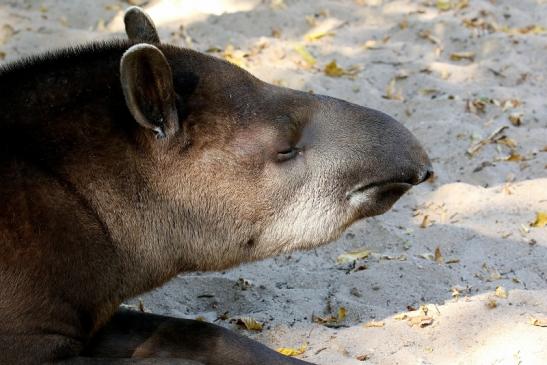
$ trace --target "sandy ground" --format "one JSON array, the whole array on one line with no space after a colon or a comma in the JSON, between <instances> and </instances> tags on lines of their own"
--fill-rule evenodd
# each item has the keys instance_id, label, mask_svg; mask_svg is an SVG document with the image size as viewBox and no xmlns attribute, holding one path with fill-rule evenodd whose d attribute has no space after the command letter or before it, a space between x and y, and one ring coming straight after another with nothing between
<instances>
[{"instance_id":1,"label":"sandy ground","mask_svg":"<svg viewBox=\"0 0 547 365\"><path fill-rule=\"evenodd\" d=\"M532 227L537 212L547 210L547 0L493 0L449 1L354 1L244 0L190 1L164 0L143 2L158 24L163 40L232 59L266 81L341 98L384 111L400 119L423 143L432 158L438 179L413 189L386 215L354 224L340 240L321 249L279 257L220 273L180 275L164 287L140 298L148 311L192 318L201 317L241 331L273 347L306 347L300 357L319 364L547 364L547 328L532 324L534 320L547 320L547 228ZM86 1L0 1L0 58L5 62L43 50L91 40L122 36L121 17L127 1L104 0ZM238 328L234 320L250 316L265 325L260 333ZM338 256L357 249L365 258L337 264ZM339 68L330 67L339 77L326 76L324 67L334 59Z\"/></svg>"}]
</instances>

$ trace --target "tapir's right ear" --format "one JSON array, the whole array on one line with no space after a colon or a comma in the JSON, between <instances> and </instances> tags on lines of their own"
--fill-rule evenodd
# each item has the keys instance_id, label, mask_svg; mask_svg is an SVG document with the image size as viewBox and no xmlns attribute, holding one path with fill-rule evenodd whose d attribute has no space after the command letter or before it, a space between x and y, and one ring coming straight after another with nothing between
<instances>
[{"instance_id":1,"label":"tapir's right ear","mask_svg":"<svg viewBox=\"0 0 547 365\"><path fill-rule=\"evenodd\" d=\"M176 105L176 95L173 84L173 75L168 62L163 53L155 46L143 43L135 45L128 49L122 57L120 67L120 75L122 87L128 109L139 124L156 132L157 138L169 137L179 130L179 123Z\"/></svg>"},{"instance_id":2,"label":"tapir's right ear","mask_svg":"<svg viewBox=\"0 0 547 365\"><path fill-rule=\"evenodd\" d=\"M135 42L144 43L159 44L160 40L155 26L151 18L140 7L134 6L127 9L124 18L125 28L129 39Z\"/></svg>"}]
</instances>

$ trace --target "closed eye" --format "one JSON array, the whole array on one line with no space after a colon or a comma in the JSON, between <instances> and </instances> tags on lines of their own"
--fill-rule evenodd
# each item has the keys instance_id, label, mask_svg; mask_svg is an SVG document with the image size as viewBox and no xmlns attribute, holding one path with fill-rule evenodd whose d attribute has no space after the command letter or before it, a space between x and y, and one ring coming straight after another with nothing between
<instances>
[{"instance_id":1,"label":"closed eye","mask_svg":"<svg viewBox=\"0 0 547 365\"><path fill-rule=\"evenodd\" d=\"M280 162L288 161L288 160L292 159L298 155L299 151L299 149L295 147L292 147L278 152L277 155L277 161Z\"/></svg>"}]
</instances>

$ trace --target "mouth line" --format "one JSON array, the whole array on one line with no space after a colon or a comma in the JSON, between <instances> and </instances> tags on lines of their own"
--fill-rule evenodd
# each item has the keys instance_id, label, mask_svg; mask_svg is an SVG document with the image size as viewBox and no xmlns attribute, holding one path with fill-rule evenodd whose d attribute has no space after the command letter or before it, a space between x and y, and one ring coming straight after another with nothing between
<instances>
[{"instance_id":1,"label":"mouth line","mask_svg":"<svg viewBox=\"0 0 547 365\"><path fill-rule=\"evenodd\" d=\"M390 189L393 188L405 189L407 190L411 188L412 184L407 183L399 181L391 180L383 180L385 181L380 181L367 184L361 184L346 194L346 198L349 199L356 194L363 193L374 188Z\"/></svg>"}]
</instances>

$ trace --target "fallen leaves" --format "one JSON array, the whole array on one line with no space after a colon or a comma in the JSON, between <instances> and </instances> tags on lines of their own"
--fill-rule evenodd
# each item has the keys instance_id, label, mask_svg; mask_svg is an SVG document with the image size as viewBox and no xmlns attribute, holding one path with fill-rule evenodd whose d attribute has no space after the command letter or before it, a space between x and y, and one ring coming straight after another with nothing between
<instances>
[{"instance_id":1,"label":"fallen leaves","mask_svg":"<svg viewBox=\"0 0 547 365\"><path fill-rule=\"evenodd\" d=\"M485 113L487 104L487 100L484 99L486 98L480 98L478 99L472 99L468 100L466 105L467 111L474 114Z\"/></svg>"},{"instance_id":2,"label":"fallen leaves","mask_svg":"<svg viewBox=\"0 0 547 365\"><path fill-rule=\"evenodd\" d=\"M337 77L348 76L351 78L355 77L360 71L360 67L357 65L352 66L347 69L345 69L339 66L338 65L335 60L332 60L331 62L326 65L324 69L324 73L328 76L333 77Z\"/></svg>"},{"instance_id":3,"label":"fallen leaves","mask_svg":"<svg viewBox=\"0 0 547 365\"><path fill-rule=\"evenodd\" d=\"M382 328L385 326L385 322L383 321L373 321L375 320L365 323L364 326L366 328Z\"/></svg>"},{"instance_id":4,"label":"fallen leaves","mask_svg":"<svg viewBox=\"0 0 547 365\"><path fill-rule=\"evenodd\" d=\"M437 246L434 253L434 261L438 263L443 263L444 261L444 257L443 257L441 252L440 247Z\"/></svg>"},{"instance_id":5,"label":"fallen leaves","mask_svg":"<svg viewBox=\"0 0 547 365\"><path fill-rule=\"evenodd\" d=\"M224 50L223 52L223 56L225 60L240 67L244 68L247 66L246 57L248 57L248 53L242 50L236 49L232 44L228 44Z\"/></svg>"},{"instance_id":6,"label":"fallen leaves","mask_svg":"<svg viewBox=\"0 0 547 365\"><path fill-rule=\"evenodd\" d=\"M295 45L294 49L308 66L314 66L317 62L317 61L312 55L307 48L303 45Z\"/></svg>"},{"instance_id":7,"label":"fallen leaves","mask_svg":"<svg viewBox=\"0 0 547 365\"><path fill-rule=\"evenodd\" d=\"M428 40L432 43L436 45L440 45L441 43L441 42L437 37L433 36L430 30L423 30L418 33L418 36L422 38Z\"/></svg>"},{"instance_id":8,"label":"fallen leaves","mask_svg":"<svg viewBox=\"0 0 547 365\"><path fill-rule=\"evenodd\" d=\"M397 314L397 315L393 317L396 320L406 320L409 326L422 328L430 326L434 323L434 318L429 315L429 310L427 305L423 305L417 310L409 306L408 308L411 312Z\"/></svg>"},{"instance_id":9,"label":"fallen leaves","mask_svg":"<svg viewBox=\"0 0 547 365\"><path fill-rule=\"evenodd\" d=\"M332 315L327 316L323 317L314 315L312 315L312 322L324 325L327 327L341 327L340 323L344 321L346 317L347 313L347 309L342 306L338 308L336 316Z\"/></svg>"},{"instance_id":10,"label":"fallen leaves","mask_svg":"<svg viewBox=\"0 0 547 365\"><path fill-rule=\"evenodd\" d=\"M503 299L507 299L508 297L508 293L506 289L501 286L497 286L495 290L495 296L496 296Z\"/></svg>"},{"instance_id":11,"label":"fallen leaves","mask_svg":"<svg viewBox=\"0 0 547 365\"><path fill-rule=\"evenodd\" d=\"M369 359L370 357L370 355L368 354L364 354L356 356L356 360L361 361L365 361Z\"/></svg>"},{"instance_id":12,"label":"fallen leaves","mask_svg":"<svg viewBox=\"0 0 547 365\"><path fill-rule=\"evenodd\" d=\"M507 126L501 126L492 132L488 137L477 142L467 149L467 154L471 156L475 155L482 147L488 144L495 143L499 140L505 137L502 133L509 127Z\"/></svg>"},{"instance_id":13,"label":"fallen leaves","mask_svg":"<svg viewBox=\"0 0 547 365\"><path fill-rule=\"evenodd\" d=\"M8 42L14 36L15 32L14 28L10 25L8 24L4 24L0 29L0 44L4 44Z\"/></svg>"},{"instance_id":14,"label":"fallen leaves","mask_svg":"<svg viewBox=\"0 0 547 365\"><path fill-rule=\"evenodd\" d=\"M484 263L483 263L482 267L483 271L487 274L487 278L479 274L479 278L483 279L488 282L493 281L500 280L502 277L498 270L493 266L489 266L488 264Z\"/></svg>"},{"instance_id":15,"label":"fallen leaves","mask_svg":"<svg viewBox=\"0 0 547 365\"><path fill-rule=\"evenodd\" d=\"M521 126L522 124L523 114L521 113L511 113L508 118L509 120L513 126Z\"/></svg>"},{"instance_id":16,"label":"fallen leaves","mask_svg":"<svg viewBox=\"0 0 547 365\"><path fill-rule=\"evenodd\" d=\"M458 1L450 0L437 0L435 4L435 6L438 10L442 11L457 10L466 8L469 4L469 0L456 0Z\"/></svg>"},{"instance_id":17,"label":"fallen leaves","mask_svg":"<svg viewBox=\"0 0 547 365\"><path fill-rule=\"evenodd\" d=\"M450 60L455 61L467 60L472 62L475 58L475 53L473 52L455 52L450 55Z\"/></svg>"},{"instance_id":18,"label":"fallen leaves","mask_svg":"<svg viewBox=\"0 0 547 365\"><path fill-rule=\"evenodd\" d=\"M547 327L547 317L545 318L530 318L530 319L529 323L534 326L541 327Z\"/></svg>"},{"instance_id":19,"label":"fallen leaves","mask_svg":"<svg viewBox=\"0 0 547 365\"><path fill-rule=\"evenodd\" d=\"M438 264L450 264L459 263L461 259L455 258L453 258L445 259L441 251L440 246L437 246L434 251L433 253L428 252L421 254L417 255L417 257L427 260L436 262Z\"/></svg>"},{"instance_id":20,"label":"fallen leaves","mask_svg":"<svg viewBox=\"0 0 547 365\"><path fill-rule=\"evenodd\" d=\"M505 299L507 299L509 294L508 295L508 291L505 288L501 286L497 286L495 290L494 294L495 295L488 298L485 304L489 309L493 309L497 308L498 304L496 298Z\"/></svg>"},{"instance_id":21,"label":"fallen leaves","mask_svg":"<svg viewBox=\"0 0 547 365\"><path fill-rule=\"evenodd\" d=\"M404 97L401 90L397 90L396 84L397 80L396 76L388 83L385 94L382 96L386 99L392 100L403 101Z\"/></svg>"},{"instance_id":22,"label":"fallen leaves","mask_svg":"<svg viewBox=\"0 0 547 365\"><path fill-rule=\"evenodd\" d=\"M347 313L347 311L345 307L339 307L338 309L337 316L337 320L338 322L342 322L346 317Z\"/></svg>"},{"instance_id":23,"label":"fallen leaves","mask_svg":"<svg viewBox=\"0 0 547 365\"><path fill-rule=\"evenodd\" d=\"M471 287L469 286L464 287L460 286L455 286L450 289L450 290L452 298L453 298L456 300L457 300L463 295L469 295L471 291Z\"/></svg>"},{"instance_id":24,"label":"fallen leaves","mask_svg":"<svg viewBox=\"0 0 547 365\"><path fill-rule=\"evenodd\" d=\"M426 315L422 315L420 316L412 317L408 318L408 322L411 327L413 327L417 326L421 328L423 328L431 325L434 321L435 320L431 317Z\"/></svg>"},{"instance_id":25,"label":"fallen leaves","mask_svg":"<svg viewBox=\"0 0 547 365\"><path fill-rule=\"evenodd\" d=\"M493 309L497 308L497 304L498 305L496 300L492 298L489 298L486 303L486 305L489 309Z\"/></svg>"},{"instance_id":26,"label":"fallen leaves","mask_svg":"<svg viewBox=\"0 0 547 365\"><path fill-rule=\"evenodd\" d=\"M547 212L543 211L538 211L537 213L536 211L536 216L535 220L531 223L530 224L531 227L538 228L542 228L546 226L547 226Z\"/></svg>"},{"instance_id":27,"label":"fallen leaves","mask_svg":"<svg viewBox=\"0 0 547 365\"><path fill-rule=\"evenodd\" d=\"M342 264L354 262L358 260L361 260L367 258L371 253L371 251L366 249L359 249L361 250L352 251L342 254L337 257L336 262L338 264Z\"/></svg>"},{"instance_id":28,"label":"fallen leaves","mask_svg":"<svg viewBox=\"0 0 547 365\"><path fill-rule=\"evenodd\" d=\"M236 319L235 323L240 326L248 330L255 331L262 331L263 327L263 324L251 317L243 317Z\"/></svg>"},{"instance_id":29,"label":"fallen leaves","mask_svg":"<svg viewBox=\"0 0 547 365\"><path fill-rule=\"evenodd\" d=\"M293 356L297 356L302 354L306 352L308 346L306 342L305 344L304 344L297 348L283 347L277 349L276 351L286 356L292 357Z\"/></svg>"},{"instance_id":30,"label":"fallen leaves","mask_svg":"<svg viewBox=\"0 0 547 365\"><path fill-rule=\"evenodd\" d=\"M431 225L431 223L429 219L429 215L424 215L422 221L420 225L420 228L424 229Z\"/></svg>"},{"instance_id":31,"label":"fallen leaves","mask_svg":"<svg viewBox=\"0 0 547 365\"><path fill-rule=\"evenodd\" d=\"M502 27L499 31L506 33L510 35L539 35L547 33L547 28L537 25L529 25L524 27L518 28L511 28L507 26Z\"/></svg>"},{"instance_id":32,"label":"fallen leaves","mask_svg":"<svg viewBox=\"0 0 547 365\"><path fill-rule=\"evenodd\" d=\"M312 32L305 35L304 39L311 42L314 41L319 40L325 37L330 36L334 36L336 32L321 30L318 31Z\"/></svg>"}]
</instances>

